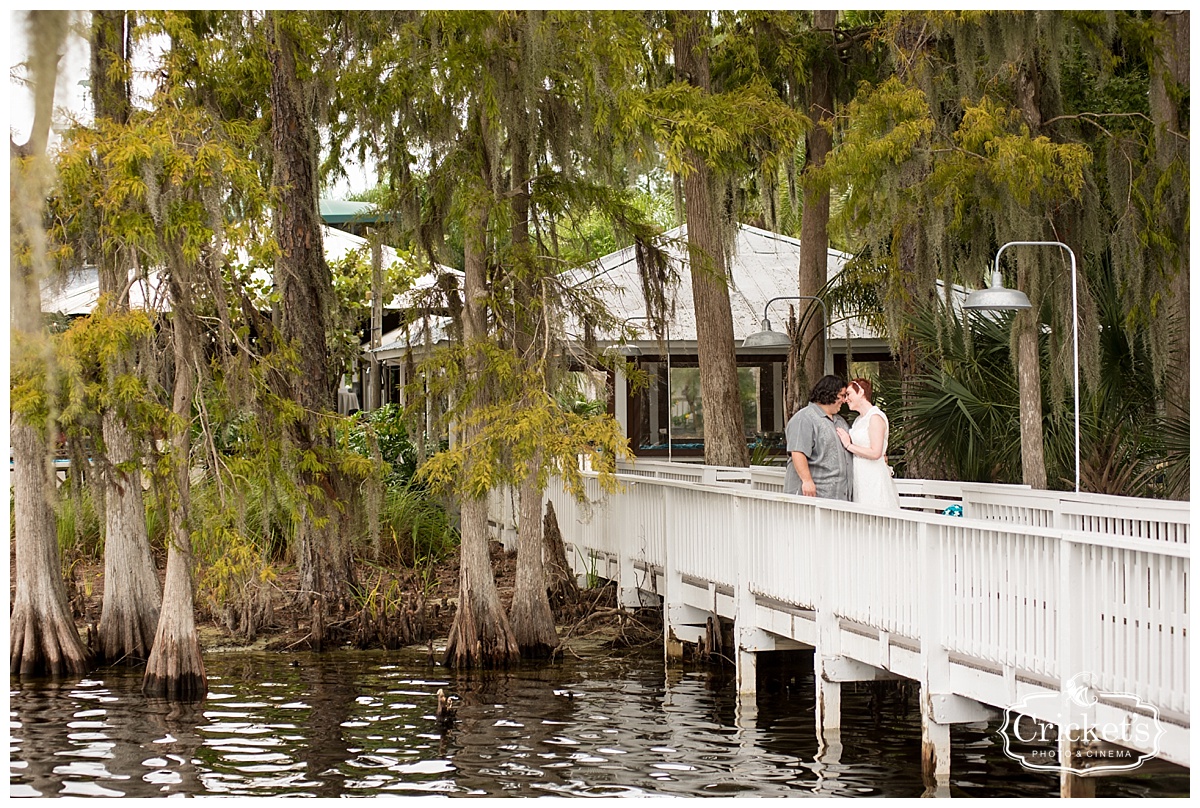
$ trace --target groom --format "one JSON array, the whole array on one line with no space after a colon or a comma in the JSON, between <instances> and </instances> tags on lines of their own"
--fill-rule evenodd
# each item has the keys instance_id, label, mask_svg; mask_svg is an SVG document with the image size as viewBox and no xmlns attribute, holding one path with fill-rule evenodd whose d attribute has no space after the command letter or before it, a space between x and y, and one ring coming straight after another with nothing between
<instances>
[{"instance_id":1,"label":"groom","mask_svg":"<svg viewBox=\"0 0 1200 808\"><path fill-rule=\"evenodd\" d=\"M846 383L837 376L827 375L818 381L810 392L810 403L792 416L786 427L786 447L789 459L785 476L784 491L788 493L847 500L852 500L852 456L843 446L837 434L837 427L849 430L847 423L838 413L845 399Z\"/></svg>"}]
</instances>

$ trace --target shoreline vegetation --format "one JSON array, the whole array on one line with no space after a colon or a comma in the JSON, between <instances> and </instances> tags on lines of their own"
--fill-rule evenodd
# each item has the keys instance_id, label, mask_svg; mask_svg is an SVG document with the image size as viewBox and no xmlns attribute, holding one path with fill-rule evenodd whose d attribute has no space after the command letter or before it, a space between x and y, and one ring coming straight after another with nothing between
<instances>
[{"instance_id":1,"label":"shoreline vegetation","mask_svg":"<svg viewBox=\"0 0 1200 808\"><path fill-rule=\"evenodd\" d=\"M409 591L398 609L372 609L368 603L325 628L335 631L336 642L327 644L324 651L428 649L431 663L440 665L457 606L459 571L455 556L437 567L423 598L415 591ZM554 655L577 654L583 650L620 651L661 644L661 618L654 609L631 611L617 607L615 587L610 584L580 591L574 599L555 603L554 613L560 644ZM198 602L195 617L199 642L203 654L250 652L284 653L309 649L310 634L307 613L287 591L294 588L295 568L282 569L268 595L271 603L263 610L268 619L248 635L231 630L211 608ZM72 615L82 642L87 645L99 621L103 598L103 559L74 564L69 582ZM511 605L516 565L516 551L505 551L499 542L491 541L489 549L501 601L506 609ZM393 586L416 571L412 570L382 570L377 565L360 563L356 570L358 581L377 581L381 571ZM406 624L415 638L406 643L381 631L381 626L398 621ZM165 555L156 566L161 580L165 575Z\"/></svg>"},{"instance_id":2,"label":"shoreline vegetation","mask_svg":"<svg viewBox=\"0 0 1200 808\"><path fill-rule=\"evenodd\" d=\"M463 668L449 651L463 587L460 519L457 498L431 486L418 471L422 451L410 437L404 411L393 404L351 416L341 424L341 462L370 465L360 484L349 488L332 506L347 565L333 605L317 618L312 585L305 582L297 533L306 511L296 500L297 492L254 464L237 423L217 442L217 460L192 466L188 514L192 597L187 602L187 621L194 626L195 654L243 650L277 652L410 648L427 651L431 662ZM121 578L107 557L102 471L87 456L67 450L66 478L55 488L50 509L64 584L64 634L78 635L87 670L115 664L135 666L150 662L145 653L105 654L103 644L107 589ZM614 584L583 588L568 562L556 517L548 505L543 515L542 550L548 631L542 652L521 655L529 659L554 659L573 652L583 638L587 647L631 648L661 644L661 616L654 610L629 611L618 607ZM166 596L175 539L172 496L151 455L143 463L141 508L146 524L148 587ZM510 615L519 596L518 545L506 551L500 542L487 537L482 560L495 582L497 610ZM424 454L435 455L445 446L428 445ZM14 602L18 589L15 577L9 587ZM18 568L15 540L11 566ZM496 668L518 664L514 658ZM20 676L41 674L23 669Z\"/></svg>"}]
</instances>

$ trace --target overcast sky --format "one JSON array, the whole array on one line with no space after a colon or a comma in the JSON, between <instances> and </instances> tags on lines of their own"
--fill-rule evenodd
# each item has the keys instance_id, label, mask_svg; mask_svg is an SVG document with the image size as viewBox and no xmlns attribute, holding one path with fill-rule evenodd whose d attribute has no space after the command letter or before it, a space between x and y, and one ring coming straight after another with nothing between
<instances>
[{"instance_id":1,"label":"overcast sky","mask_svg":"<svg viewBox=\"0 0 1200 808\"><path fill-rule=\"evenodd\" d=\"M22 80L28 76L21 66L28 54L28 33L24 24L25 12L10 11L4 17L9 33L9 55L8 60L10 79L8 86L9 96L9 123L12 136L19 144L27 140L33 116L32 95ZM66 54L61 64L55 98L56 113L54 123L56 128L60 127L65 119L65 114L90 115L90 103L83 83L87 79L88 53L86 41L74 31L69 36Z\"/></svg>"},{"instance_id":2,"label":"overcast sky","mask_svg":"<svg viewBox=\"0 0 1200 808\"><path fill-rule=\"evenodd\" d=\"M54 129L61 128L71 115L87 119L91 113L91 100L86 88L89 66L88 41L78 33L78 27L86 18L86 14L77 14L76 27L69 36L66 54L61 65L55 97ZM28 76L22 65L28 54L28 35L24 21L25 11L11 11L2 17L9 30L9 124L12 137L19 145L27 140L33 117L32 95L23 80ZM324 194L330 198L343 199L370 188L373 182L362 168L348 165L349 181L341 181Z\"/></svg>"}]
</instances>

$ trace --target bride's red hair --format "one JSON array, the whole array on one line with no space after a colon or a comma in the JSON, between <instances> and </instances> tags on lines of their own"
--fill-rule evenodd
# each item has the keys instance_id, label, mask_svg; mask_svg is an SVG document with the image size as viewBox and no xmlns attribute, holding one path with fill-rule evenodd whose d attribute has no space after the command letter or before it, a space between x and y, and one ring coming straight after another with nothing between
<instances>
[{"instance_id":1,"label":"bride's red hair","mask_svg":"<svg viewBox=\"0 0 1200 808\"><path fill-rule=\"evenodd\" d=\"M849 386L854 386L860 391L869 402L873 402L873 389L870 380L862 378L855 378L849 384Z\"/></svg>"}]
</instances>

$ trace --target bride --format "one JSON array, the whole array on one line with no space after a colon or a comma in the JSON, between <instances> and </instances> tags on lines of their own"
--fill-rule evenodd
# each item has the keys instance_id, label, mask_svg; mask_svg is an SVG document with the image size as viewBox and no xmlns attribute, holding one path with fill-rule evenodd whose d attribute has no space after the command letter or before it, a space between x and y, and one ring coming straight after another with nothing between
<instances>
[{"instance_id":1,"label":"bride","mask_svg":"<svg viewBox=\"0 0 1200 808\"><path fill-rule=\"evenodd\" d=\"M899 509L900 505L891 470L886 461L889 427L886 415L872 403L872 386L869 380L859 378L850 382L846 389L846 400L850 408L859 414L848 432L841 427L836 430L843 445L855 458L853 465L854 488L854 502L881 509Z\"/></svg>"}]
</instances>

